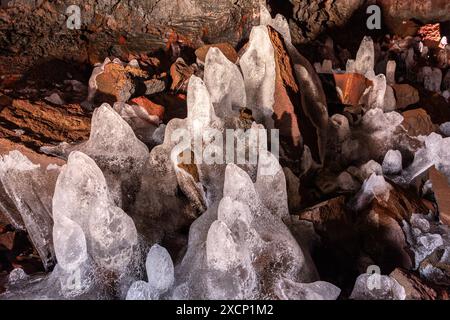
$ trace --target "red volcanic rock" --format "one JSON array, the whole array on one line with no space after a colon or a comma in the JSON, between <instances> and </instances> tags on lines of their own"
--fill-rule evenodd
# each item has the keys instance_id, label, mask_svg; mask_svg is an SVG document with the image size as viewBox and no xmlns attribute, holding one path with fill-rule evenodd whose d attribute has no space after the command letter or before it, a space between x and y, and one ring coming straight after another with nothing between
<instances>
[{"instance_id":1,"label":"red volcanic rock","mask_svg":"<svg viewBox=\"0 0 450 320\"><path fill-rule=\"evenodd\" d=\"M170 68L170 76L172 80L172 84L170 89L175 92L183 92L183 93L187 92L187 87L189 79L193 75L195 71L193 67L186 64L183 59L179 58Z\"/></svg>"},{"instance_id":2,"label":"red volcanic rock","mask_svg":"<svg viewBox=\"0 0 450 320\"><path fill-rule=\"evenodd\" d=\"M237 54L235 49L228 43L220 43L216 44L206 45L199 48L195 51L195 54L199 61L203 62L204 63L205 62L208 51L211 47L218 48L231 62L236 63L237 63L238 59L238 54Z\"/></svg>"},{"instance_id":3,"label":"red volcanic rock","mask_svg":"<svg viewBox=\"0 0 450 320\"><path fill-rule=\"evenodd\" d=\"M412 85L404 84L396 84L392 85L397 103L397 109L404 109L409 106L418 103L420 99L418 90L411 86Z\"/></svg>"},{"instance_id":4,"label":"red volcanic rock","mask_svg":"<svg viewBox=\"0 0 450 320\"><path fill-rule=\"evenodd\" d=\"M419 29L418 33L422 38L422 42L423 42L425 46L436 48L438 47L441 40L441 35L440 24L438 23L436 24L428 24L423 26Z\"/></svg>"},{"instance_id":5,"label":"red volcanic rock","mask_svg":"<svg viewBox=\"0 0 450 320\"><path fill-rule=\"evenodd\" d=\"M129 55L168 49L173 45L197 47L207 43L227 42L235 46L247 36L252 26L259 23L259 0L232 1L178 0L141 1L131 4L127 1L114 3L97 0L87 0L79 3L82 14L82 30L72 30L67 27L67 7L75 3L66 0L56 2L46 1L40 6L31 5L27 2L15 1L13 7L2 9L0 23L0 47L10 55L20 52L21 56L30 56L37 58L44 56L72 59L85 62L101 62L108 56L120 50Z\"/></svg>"},{"instance_id":6,"label":"red volcanic rock","mask_svg":"<svg viewBox=\"0 0 450 320\"><path fill-rule=\"evenodd\" d=\"M133 99L130 101L133 103L144 108L150 116L151 115L156 116L160 119L164 119L164 107L151 101L145 97L141 96Z\"/></svg>"},{"instance_id":7,"label":"red volcanic rock","mask_svg":"<svg viewBox=\"0 0 450 320\"><path fill-rule=\"evenodd\" d=\"M450 187L447 178L434 167L429 170L429 176L432 183L433 189L438 206L439 215L442 222L450 227Z\"/></svg>"},{"instance_id":8,"label":"red volcanic rock","mask_svg":"<svg viewBox=\"0 0 450 320\"><path fill-rule=\"evenodd\" d=\"M342 104L354 106L358 105L361 98L364 92L373 83L362 75L354 73L347 73L345 74L333 74L336 86L339 91L338 97L339 97Z\"/></svg>"},{"instance_id":9,"label":"red volcanic rock","mask_svg":"<svg viewBox=\"0 0 450 320\"><path fill-rule=\"evenodd\" d=\"M298 115L301 109L300 90L296 79L294 73L292 61L287 51L281 35L272 28L268 27L270 39L274 48L276 68L275 93L273 109L274 111L274 127L280 130L280 138L283 149L285 150L288 161L298 161L303 153L303 142L302 135L300 131L300 119ZM299 166L293 165L293 169Z\"/></svg>"},{"instance_id":10,"label":"red volcanic rock","mask_svg":"<svg viewBox=\"0 0 450 320\"><path fill-rule=\"evenodd\" d=\"M402 125L407 131L410 136L428 135L437 130L437 126L432 122L430 117L425 110L420 108L421 109L415 109L403 112L402 114L404 118Z\"/></svg>"},{"instance_id":11,"label":"red volcanic rock","mask_svg":"<svg viewBox=\"0 0 450 320\"><path fill-rule=\"evenodd\" d=\"M430 287L418 276L412 272L401 268L396 268L389 276L395 279L405 290L406 300L436 300L438 297L438 295L434 289Z\"/></svg>"},{"instance_id":12,"label":"red volcanic rock","mask_svg":"<svg viewBox=\"0 0 450 320\"><path fill-rule=\"evenodd\" d=\"M27 100L15 99L9 99L9 101L1 106L0 117L0 121L8 124L0 126L0 138L5 138L15 142L19 142L32 148L38 148L46 144L52 143L69 142L79 142L85 140L89 137L90 127L90 119L88 115L84 113L80 105L72 104L61 106L51 105L43 101L32 102Z\"/></svg>"},{"instance_id":13,"label":"red volcanic rock","mask_svg":"<svg viewBox=\"0 0 450 320\"><path fill-rule=\"evenodd\" d=\"M16 233L14 232L4 232L6 233L0 234L0 250L13 250L14 246L15 239L16 237Z\"/></svg>"},{"instance_id":14,"label":"red volcanic rock","mask_svg":"<svg viewBox=\"0 0 450 320\"><path fill-rule=\"evenodd\" d=\"M377 0L378 4L381 6L385 22L393 33L399 34L404 28L404 24L417 21L421 23L435 23L444 22L450 20L450 2L447 0L423 0L419 1L403 0Z\"/></svg>"}]
</instances>

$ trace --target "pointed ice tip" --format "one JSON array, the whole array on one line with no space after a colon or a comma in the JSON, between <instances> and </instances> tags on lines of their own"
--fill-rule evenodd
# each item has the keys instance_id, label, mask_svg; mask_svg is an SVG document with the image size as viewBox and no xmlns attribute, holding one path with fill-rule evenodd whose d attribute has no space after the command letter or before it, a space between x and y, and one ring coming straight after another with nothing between
<instances>
[{"instance_id":1,"label":"pointed ice tip","mask_svg":"<svg viewBox=\"0 0 450 320\"><path fill-rule=\"evenodd\" d=\"M241 168L234 164L228 164L225 171L224 190L224 196L230 196L234 201L236 198L238 190L242 190L250 192L255 189L252 181L248 174Z\"/></svg>"},{"instance_id":2,"label":"pointed ice tip","mask_svg":"<svg viewBox=\"0 0 450 320\"><path fill-rule=\"evenodd\" d=\"M279 172L282 170L278 160L272 153L267 150L262 149L264 150L260 150L257 176L258 178L262 176L274 176Z\"/></svg>"}]
</instances>

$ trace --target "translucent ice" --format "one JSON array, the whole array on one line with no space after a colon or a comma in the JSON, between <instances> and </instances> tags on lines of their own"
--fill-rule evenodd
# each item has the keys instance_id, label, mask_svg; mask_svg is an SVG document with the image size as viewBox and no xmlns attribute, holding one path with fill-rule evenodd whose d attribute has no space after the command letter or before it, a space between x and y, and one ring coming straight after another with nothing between
<instances>
[{"instance_id":1,"label":"translucent ice","mask_svg":"<svg viewBox=\"0 0 450 320\"><path fill-rule=\"evenodd\" d=\"M146 263L146 268L148 280L149 285L157 290L161 293L165 292L173 285L174 281L174 268L172 260L169 254L166 249L156 244L151 247L147 256Z\"/></svg>"},{"instance_id":2,"label":"translucent ice","mask_svg":"<svg viewBox=\"0 0 450 320\"><path fill-rule=\"evenodd\" d=\"M376 274L361 274L356 280L355 285L351 294L350 299L359 300L405 300L406 297L405 290L396 280L388 276Z\"/></svg>"},{"instance_id":3,"label":"translucent ice","mask_svg":"<svg viewBox=\"0 0 450 320\"><path fill-rule=\"evenodd\" d=\"M440 125L440 130L446 137L450 137L450 122L446 122Z\"/></svg>"},{"instance_id":4,"label":"translucent ice","mask_svg":"<svg viewBox=\"0 0 450 320\"><path fill-rule=\"evenodd\" d=\"M403 227L406 237L411 249L414 253L415 263L415 267L418 268L420 263L437 249L443 245L444 243L442 236L439 234L430 233L429 228L429 223L426 218L422 215L414 214L411 219L410 224L404 222Z\"/></svg>"},{"instance_id":5,"label":"translucent ice","mask_svg":"<svg viewBox=\"0 0 450 320\"><path fill-rule=\"evenodd\" d=\"M355 72L360 74L365 75L370 71L374 70L375 63L375 59L374 44L371 38L367 36L363 38L356 56L355 65Z\"/></svg>"},{"instance_id":6,"label":"translucent ice","mask_svg":"<svg viewBox=\"0 0 450 320\"><path fill-rule=\"evenodd\" d=\"M387 64L386 71L386 80L389 85L391 85L395 84L396 63L395 61L396 60L389 60Z\"/></svg>"},{"instance_id":7,"label":"translucent ice","mask_svg":"<svg viewBox=\"0 0 450 320\"><path fill-rule=\"evenodd\" d=\"M382 74L380 74L373 79L373 85L370 90L368 98L368 107L371 108L379 108L383 110L386 92L386 86L387 88L386 80L385 76Z\"/></svg>"},{"instance_id":8,"label":"translucent ice","mask_svg":"<svg viewBox=\"0 0 450 320\"><path fill-rule=\"evenodd\" d=\"M150 248L147 256L145 265L147 274L148 282L139 280L134 282L129 288L126 296L126 300L158 300L171 288L174 282L174 268L172 260L166 249L156 244Z\"/></svg>"},{"instance_id":9,"label":"translucent ice","mask_svg":"<svg viewBox=\"0 0 450 320\"><path fill-rule=\"evenodd\" d=\"M246 97L244 81L241 73L238 67L226 58L222 52L217 48L211 47L207 53L205 65L204 80L206 86L210 94L212 103L214 104L216 114L221 117L230 117L233 113L233 106L238 110L241 108L246 107Z\"/></svg>"},{"instance_id":10,"label":"translucent ice","mask_svg":"<svg viewBox=\"0 0 450 320\"><path fill-rule=\"evenodd\" d=\"M396 150L389 150L386 154L382 165L383 171L384 174L391 175L399 174L402 170L402 155L400 151Z\"/></svg>"},{"instance_id":11,"label":"translucent ice","mask_svg":"<svg viewBox=\"0 0 450 320\"><path fill-rule=\"evenodd\" d=\"M55 247L61 248L62 259L80 256L84 249L82 238L85 237L90 257L103 268L116 272L124 272L131 261L134 247L137 243L137 233L133 221L119 208L112 204L104 176L93 160L81 152L73 152L69 157L67 164L63 169L57 180L55 192L53 199L53 216L55 220L54 232ZM66 238L70 233L74 239L79 239L75 242L80 246L70 247L71 238ZM69 245L69 250L63 249ZM76 249L82 251L72 251Z\"/></svg>"},{"instance_id":12,"label":"translucent ice","mask_svg":"<svg viewBox=\"0 0 450 320\"><path fill-rule=\"evenodd\" d=\"M265 26L270 26L272 27L283 36L284 40L290 43L291 43L291 35L290 31L289 24L286 18L280 14L277 14L275 18L273 20L270 13L264 4L261 4L260 9L260 25Z\"/></svg>"},{"instance_id":13,"label":"translucent ice","mask_svg":"<svg viewBox=\"0 0 450 320\"><path fill-rule=\"evenodd\" d=\"M310 283L297 283L288 279L282 279L278 284L276 291L279 298L285 300L335 300L339 297L341 290L337 287L327 282L321 281Z\"/></svg>"},{"instance_id":14,"label":"translucent ice","mask_svg":"<svg viewBox=\"0 0 450 320\"><path fill-rule=\"evenodd\" d=\"M275 87L275 79L276 75L274 49L266 26L260 26L252 28L248 48L240 60L240 64L244 78L247 96L247 103L249 108L253 110L253 115L258 122L265 122L268 127L273 123L272 117L273 111Z\"/></svg>"},{"instance_id":15,"label":"translucent ice","mask_svg":"<svg viewBox=\"0 0 450 320\"><path fill-rule=\"evenodd\" d=\"M18 151L12 151L8 154L0 157L0 194L2 195L0 203L0 207L9 221L15 228L27 231L46 269L52 266L55 261L55 257L51 235L53 225L52 212L52 197L56 182L59 170L46 170L38 165L33 164L30 160Z\"/></svg>"},{"instance_id":16,"label":"translucent ice","mask_svg":"<svg viewBox=\"0 0 450 320\"><path fill-rule=\"evenodd\" d=\"M93 159L101 169L106 177L109 189L116 204L124 208L128 207L127 201L133 197L133 186L143 167L149 155L149 151L145 144L137 138L129 124L116 112L107 104L105 103L94 111L91 124L91 131L89 139L86 143L77 149L86 154Z\"/></svg>"}]
</instances>

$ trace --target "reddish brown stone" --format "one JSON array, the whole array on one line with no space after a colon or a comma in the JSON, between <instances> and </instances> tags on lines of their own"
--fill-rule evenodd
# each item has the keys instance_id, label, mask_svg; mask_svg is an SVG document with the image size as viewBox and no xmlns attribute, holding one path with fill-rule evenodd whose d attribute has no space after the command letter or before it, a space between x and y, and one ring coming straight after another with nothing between
<instances>
[{"instance_id":1,"label":"reddish brown stone","mask_svg":"<svg viewBox=\"0 0 450 320\"><path fill-rule=\"evenodd\" d=\"M204 63L205 62L208 51L211 47L218 48L231 62L236 63L237 63L238 59L238 54L237 54L235 49L230 44L226 43L220 43L216 44L206 45L197 49L195 52L196 57L202 62Z\"/></svg>"},{"instance_id":2,"label":"reddish brown stone","mask_svg":"<svg viewBox=\"0 0 450 320\"><path fill-rule=\"evenodd\" d=\"M300 91L294 73L292 61L287 51L281 35L273 29L269 27L269 33L274 49L275 54L276 72L274 103L273 107L274 113L274 125L279 131L282 146L289 160L299 160L303 152L303 141L299 124L300 120L297 114L301 108Z\"/></svg>"},{"instance_id":3,"label":"reddish brown stone","mask_svg":"<svg viewBox=\"0 0 450 320\"><path fill-rule=\"evenodd\" d=\"M189 79L193 75L195 71L192 67L187 65L182 59L178 59L170 68L170 74L172 81L171 90L175 92L186 92Z\"/></svg>"},{"instance_id":4,"label":"reddish brown stone","mask_svg":"<svg viewBox=\"0 0 450 320\"><path fill-rule=\"evenodd\" d=\"M444 224L450 226L450 187L447 178L434 167L429 170L429 176L432 183L434 193L437 201L440 219Z\"/></svg>"},{"instance_id":5,"label":"reddish brown stone","mask_svg":"<svg viewBox=\"0 0 450 320\"><path fill-rule=\"evenodd\" d=\"M135 86L133 78L138 77L145 78L149 75L140 69L127 66L123 66L116 63L110 63L105 66L104 72L98 75L96 78L97 87L96 100L102 103L104 102L113 103L117 101L124 102L128 101L135 91Z\"/></svg>"},{"instance_id":6,"label":"reddish brown stone","mask_svg":"<svg viewBox=\"0 0 450 320\"><path fill-rule=\"evenodd\" d=\"M392 85L396 99L397 103L397 109L403 109L411 105L413 105L419 102L420 100L419 94L418 90L411 86L407 84L396 84Z\"/></svg>"},{"instance_id":7,"label":"reddish brown stone","mask_svg":"<svg viewBox=\"0 0 450 320\"><path fill-rule=\"evenodd\" d=\"M0 249L13 250L16 236L15 232L5 232L7 233L0 234Z\"/></svg>"},{"instance_id":8,"label":"reddish brown stone","mask_svg":"<svg viewBox=\"0 0 450 320\"><path fill-rule=\"evenodd\" d=\"M437 130L437 126L432 122L430 117L425 110L420 108L421 109L415 109L403 112L404 120L402 124L407 131L410 136L428 135Z\"/></svg>"},{"instance_id":9,"label":"reddish brown stone","mask_svg":"<svg viewBox=\"0 0 450 320\"><path fill-rule=\"evenodd\" d=\"M354 106L358 105L361 98L364 92L373 83L362 75L354 73L347 73L345 74L333 74L336 85L336 88L338 88L342 94L339 98L340 98L342 104Z\"/></svg>"},{"instance_id":10,"label":"reddish brown stone","mask_svg":"<svg viewBox=\"0 0 450 320\"><path fill-rule=\"evenodd\" d=\"M90 119L88 115L84 113L80 105L73 104L62 106L53 106L43 101L33 102L26 100L15 99L8 105L4 106L0 112L0 121L9 125L0 127L0 138L6 138L13 141L22 143L33 148L38 148L45 144L65 142L79 142L85 140L89 137L90 127ZM17 129L23 130L23 132L14 131Z\"/></svg>"},{"instance_id":11,"label":"reddish brown stone","mask_svg":"<svg viewBox=\"0 0 450 320\"><path fill-rule=\"evenodd\" d=\"M165 108L162 106L151 101L145 97L141 96L133 99L130 101L133 103L144 108L150 116L151 115L156 116L160 119L164 119L164 114Z\"/></svg>"},{"instance_id":12,"label":"reddish brown stone","mask_svg":"<svg viewBox=\"0 0 450 320\"><path fill-rule=\"evenodd\" d=\"M412 272L401 268L396 268L389 276L393 278L405 289L406 300L437 300L438 296L435 290L422 281L421 278L416 275Z\"/></svg>"}]
</instances>

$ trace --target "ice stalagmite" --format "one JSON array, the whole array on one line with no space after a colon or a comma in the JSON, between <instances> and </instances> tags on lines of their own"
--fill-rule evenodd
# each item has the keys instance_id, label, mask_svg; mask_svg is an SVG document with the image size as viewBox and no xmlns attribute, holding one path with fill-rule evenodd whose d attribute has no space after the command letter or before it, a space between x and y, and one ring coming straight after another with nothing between
<instances>
[{"instance_id":1,"label":"ice stalagmite","mask_svg":"<svg viewBox=\"0 0 450 320\"><path fill-rule=\"evenodd\" d=\"M295 299L300 293L292 293L279 287L280 281L289 280L300 288L303 282L310 282L317 279L314 266L309 264L298 244L281 218L287 215L287 200L285 188L281 188L279 194L273 195L273 185L278 184L285 185L284 174L276 159L265 151L261 151L260 157L264 162L259 167L255 185L246 172L233 164L228 165L225 174L223 197L218 206L213 206L193 223L190 232L188 250L182 262L176 269L176 287L173 294L178 297L181 292L187 298L246 299L259 299L270 298ZM304 298L318 299L323 298L335 299L341 293L339 289L328 283L318 282L313 285L304 285L308 290L308 294L301 294ZM286 263L273 265L274 261L286 261Z\"/></svg>"},{"instance_id":2,"label":"ice stalagmite","mask_svg":"<svg viewBox=\"0 0 450 320\"><path fill-rule=\"evenodd\" d=\"M38 165L33 164L30 160L18 151L13 151L8 154L0 158L0 192L2 196L0 207L12 225L18 229L27 231L41 258L46 269L52 266L55 261L55 255L51 235L53 223L52 212L52 196L59 170L46 170Z\"/></svg>"},{"instance_id":3,"label":"ice stalagmite","mask_svg":"<svg viewBox=\"0 0 450 320\"><path fill-rule=\"evenodd\" d=\"M270 13L266 7L265 5L261 4L260 9L260 25L265 26L270 26L273 28L283 36L284 40L290 43L292 42L292 40L288 21L287 20L283 15L279 14L278 13L274 19L272 18Z\"/></svg>"},{"instance_id":4,"label":"ice stalagmite","mask_svg":"<svg viewBox=\"0 0 450 320\"><path fill-rule=\"evenodd\" d=\"M361 300L405 300L406 297L405 290L396 280L388 276L376 274L362 274L356 279L355 285L351 294L350 299Z\"/></svg>"},{"instance_id":5,"label":"ice stalagmite","mask_svg":"<svg viewBox=\"0 0 450 320\"><path fill-rule=\"evenodd\" d=\"M93 116L91 126L91 133L88 141L82 146L78 150L88 155L94 160L104 173L110 191L116 204L125 209L134 196L136 186L135 182L148 158L149 153L148 149L135 135L132 129L125 120L106 103L95 110Z\"/></svg>"},{"instance_id":6,"label":"ice stalagmite","mask_svg":"<svg viewBox=\"0 0 450 320\"><path fill-rule=\"evenodd\" d=\"M355 72L360 74L365 75L370 72L373 72L375 64L375 59L374 44L372 38L365 36L360 45L359 49L357 53L354 68L355 66Z\"/></svg>"},{"instance_id":7,"label":"ice stalagmite","mask_svg":"<svg viewBox=\"0 0 450 320\"><path fill-rule=\"evenodd\" d=\"M241 73L238 67L227 58L225 56L218 48L211 47L206 56L204 79L205 84L211 96L211 100L215 107L215 111L218 116L222 118L231 117L233 114L233 110L237 111L241 108L246 107L246 97L244 81Z\"/></svg>"},{"instance_id":8,"label":"ice stalagmite","mask_svg":"<svg viewBox=\"0 0 450 320\"><path fill-rule=\"evenodd\" d=\"M137 233L133 222L129 216L112 203L104 177L101 171L92 159L80 152L74 152L69 157L67 165L62 170L57 182L53 202L53 216L55 220L54 234L67 233L73 232L74 228L83 232L89 249L89 255L100 267L113 272L124 272L131 261L134 247L137 243ZM64 237L57 237L63 242L54 244L64 248ZM77 253L63 250L66 255L73 255Z\"/></svg>"},{"instance_id":9,"label":"ice stalagmite","mask_svg":"<svg viewBox=\"0 0 450 320\"><path fill-rule=\"evenodd\" d=\"M148 282L140 280L133 283L129 289L126 298L128 300L156 300L161 299L164 294L170 289L171 289L174 282L174 268L172 260L166 249L156 244L150 248L147 256L145 266L146 264L146 271Z\"/></svg>"},{"instance_id":10,"label":"ice stalagmite","mask_svg":"<svg viewBox=\"0 0 450 320\"><path fill-rule=\"evenodd\" d=\"M266 26L259 26L253 28L250 35L250 39L248 48L240 60L240 66L243 73L245 83L247 98L247 105L253 111L253 115L258 122L263 122L269 130L273 126L273 122L272 118L274 101L275 79L276 76L274 50Z\"/></svg>"}]
</instances>

